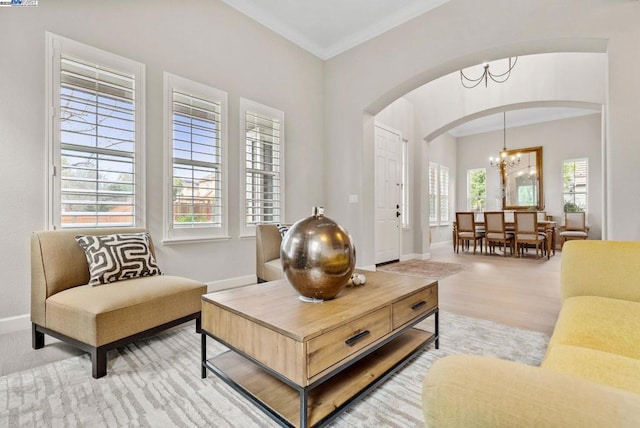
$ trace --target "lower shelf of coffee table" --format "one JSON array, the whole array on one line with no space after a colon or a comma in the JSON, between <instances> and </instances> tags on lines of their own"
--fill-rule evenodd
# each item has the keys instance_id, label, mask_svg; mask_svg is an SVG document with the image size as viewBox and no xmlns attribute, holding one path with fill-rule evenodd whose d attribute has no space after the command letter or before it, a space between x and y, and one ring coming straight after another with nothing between
<instances>
[{"instance_id":1,"label":"lower shelf of coffee table","mask_svg":"<svg viewBox=\"0 0 640 428\"><path fill-rule=\"evenodd\" d=\"M435 334L414 328L413 327L392 341L361 360L335 375L320 385L310 390L308 394L308 426L314 426L343 406L350 403L355 396L409 358L420 348L435 340ZM206 361L225 374L228 379L248 392L293 426L299 426L300 418L300 392L272 375L258 365L232 351L228 351Z\"/></svg>"}]
</instances>

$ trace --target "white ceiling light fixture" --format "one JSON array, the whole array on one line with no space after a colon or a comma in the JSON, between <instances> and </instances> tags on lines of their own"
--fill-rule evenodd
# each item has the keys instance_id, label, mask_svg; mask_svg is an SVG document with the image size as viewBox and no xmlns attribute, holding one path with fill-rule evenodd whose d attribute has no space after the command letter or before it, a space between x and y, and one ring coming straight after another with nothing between
<instances>
[{"instance_id":1,"label":"white ceiling light fixture","mask_svg":"<svg viewBox=\"0 0 640 428\"><path fill-rule=\"evenodd\" d=\"M508 57L508 65L505 72L503 69L500 73L494 73L490 71L490 64L485 62L483 65L483 72L478 78L471 78L466 75L463 70L460 70L460 77L462 85L466 88L471 89L477 87L480 83L484 82L487 88L489 79L497 83L505 83L509 78L511 73L517 62L518 57Z\"/></svg>"}]
</instances>

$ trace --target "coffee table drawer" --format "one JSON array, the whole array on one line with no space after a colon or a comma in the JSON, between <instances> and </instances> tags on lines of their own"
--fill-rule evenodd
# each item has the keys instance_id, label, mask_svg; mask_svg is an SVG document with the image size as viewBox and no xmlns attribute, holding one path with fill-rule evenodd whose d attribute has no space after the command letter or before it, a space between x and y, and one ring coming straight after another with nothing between
<instances>
[{"instance_id":1,"label":"coffee table drawer","mask_svg":"<svg viewBox=\"0 0 640 428\"><path fill-rule=\"evenodd\" d=\"M403 325L421 315L437 307L438 303L438 293L437 286L433 286L405 298L393 304L393 330Z\"/></svg>"},{"instance_id":2,"label":"coffee table drawer","mask_svg":"<svg viewBox=\"0 0 640 428\"><path fill-rule=\"evenodd\" d=\"M391 331L391 320L390 307L385 307L354 321L330 331L310 340L307 345L308 361L308 374L309 378L330 367L352 354L387 334Z\"/></svg>"}]
</instances>

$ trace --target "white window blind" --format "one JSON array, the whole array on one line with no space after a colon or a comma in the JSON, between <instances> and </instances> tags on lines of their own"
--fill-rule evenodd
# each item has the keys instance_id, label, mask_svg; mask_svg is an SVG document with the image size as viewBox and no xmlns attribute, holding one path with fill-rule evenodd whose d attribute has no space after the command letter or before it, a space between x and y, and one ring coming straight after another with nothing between
<instances>
[{"instance_id":1,"label":"white window blind","mask_svg":"<svg viewBox=\"0 0 640 428\"><path fill-rule=\"evenodd\" d=\"M430 162L429 167L429 220L431 225L437 225L438 221L438 165L434 163Z\"/></svg>"},{"instance_id":2,"label":"white window blind","mask_svg":"<svg viewBox=\"0 0 640 428\"><path fill-rule=\"evenodd\" d=\"M172 241L209 239L227 237L226 163L227 93L169 73L165 73L165 119L166 133L165 154L167 165L165 204L165 240Z\"/></svg>"},{"instance_id":3,"label":"white window blind","mask_svg":"<svg viewBox=\"0 0 640 428\"><path fill-rule=\"evenodd\" d=\"M50 113L47 117L47 157L50 167L47 177L47 223L50 228L105 227L144 226L144 64L46 32L46 100Z\"/></svg>"},{"instance_id":4,"label":"white window blind","mask_svg":"<svg viewBox=\"0 0 640 428\"><path fill-rule=\"evenodd\" d=\"M108 59L109 54L102 51L92 52L93 48L52 36L53 43L57 43L51 69L52 76L49 82L57 99L51 101L57 112L54 120L51 156L55 174L54 195L50 196L53 225L61 228L130 226L141 225L140 187L139 154L140 138L137 134L140 108L137 104L137 78L136 73L100 63L77 54L86 51L88 55ZM67 45L73 50L73 55L64 51Z\"/></svg>"},{"instance_id":5,"label":"white window blind","mask_svg":"<svg viewBox=\"0 0 640 428\"><path fill-rule=\"evenodd\" d=\"M219 103L212 102L174 91L173 96L173 178L172 182L173 206L173 227L190 227L205 225L221 227L222 222L221 143L219 134L221 107Z\"/></svg>"},{"instance_id":6,"label":"white window blind","mask_svg":"<svg viewBox=\"0 0 640 428\"><path fill-rule=\"evenodd\" d=\"M410 225L409 200L409 145L407 140L403 140L402 143L402 212L402 221L403 227L408 228Z\"/></svg>"},{"instance_id":7,"label":"white window blind","mask_svg":"<svg viewBox=\"0 0 640 428\"><path fill-rule=\"evenodd\" d=\"M245 138L244 151L244 223L245 229L249 229L260 223L280 223L282 218L283 196L283 113L247 100L243 100L244 134Z\"/></svg>"},{"instance_id":8,"label":"white window blind","mask_svg":"<svg viewBox=\"0 0 640 428\"><path fill-rule=\"evenodd\" d=\"M445 166L440 165L439 170L439 221L441 225L449 223L449 168Z\"/></svg>"}]
</instances>

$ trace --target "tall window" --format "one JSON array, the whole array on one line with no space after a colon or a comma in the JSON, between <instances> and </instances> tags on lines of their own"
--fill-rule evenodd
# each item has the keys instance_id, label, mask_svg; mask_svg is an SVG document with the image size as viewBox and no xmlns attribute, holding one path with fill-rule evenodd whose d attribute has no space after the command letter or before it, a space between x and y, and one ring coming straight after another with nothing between
<instances>
[{"instance_id":1,"label":"tall window","mask_svg":"<svg viewBox=\"0 0 640 428\"><path fill-rule=\"evenodd\" d=\"M449 223L449 168L445 166L440 165L439 176L439 219L440 225L447 224Z\"/></svg>"},{"instance_id":2,"label":"tall window","mask_svg":"<svg viewBox=\"0 0 640 428\"><path fill-rule=\"evenodd\" d=\"M144 137L144 65L47 32L47 100L51 110L47 124L49 147L48 157L52 172L48 178L48 222L51 228L144 226Z\"/></svg>"},{"instance_id":3,"label":"tall window","mask_svg":"<svg viewBox=\"0 0 640 428\"><path fill-rule=\"evenodd\" d=\"M445 166L430 162L429 167L429 218L431 226L438 226L448 224L450 220L449 205L449 168Z\"/></svg>"},{"instance_id":4,"label":"tall window","mask_svg":"<svg viewBox=\"0 0 640 428\"><path fill-rule=\"evenodd\" d=\"M574 212L587 211L588 205L588 158L576 159L563 161L563 200L564 212Z\"/></svg>"},{"instance_id":5,"label":"tall window","mask_svg":"<svg viewBox=\"0 0 640 428\"><path fill-rule=\"evenodd\" d=\"M249 235L255 233L255 225L262 223L278 223L282 221L284 202L284 112L241 98L241 132L244 137L243 169L244 193L243 234Z\"/></svg>"},{"instance_id":6,"label":"tall window","mask_svg":"<svg viewBox=\"0 0 640 428\"><path fill-rule=\"evenodd\" d=\"M227 93L165 72L165 121L168 127L166 134L166 149L169 173L167 177L166 230L165 240L206 239L227 236L226 165L226 131Z\"/></svg>"},{"instance_id":7,"label":"tall window","mask_svg":"<svg viewBox=\"0 0 640 428\"><path fill-rule=\"evenodd\" d=\"M408 140L402 140L402 204L401 209L402 217L402 225L404 228L408 228L410 223L409 202L409 163Z\"/></svg>"},{"instance_id":8,"label":"tall window","mask_svg":"<svg viewBox=\"0 0 640 428\"><path fill-rule=\"evenodd\" d=\"M431 162L429 164L429 221L431 226L437 226L439 217L438 214L438 164Z\"/></svg>"},{"instance_id":9,"label":"tall window","mask_svg":"<svg viewBox=\"0 0 640 428\"><path fill-rule=\"evenodd\" d=\"M467 190L468 210L477 212L484 211L486 204L486 168L481 168L479 169L474 169L468 170L467 177L468 181L467 186Z\"/></svg>"}]
</instances>

